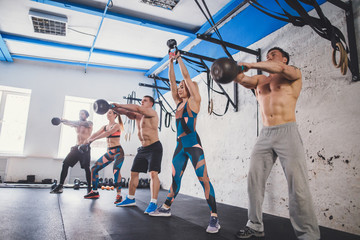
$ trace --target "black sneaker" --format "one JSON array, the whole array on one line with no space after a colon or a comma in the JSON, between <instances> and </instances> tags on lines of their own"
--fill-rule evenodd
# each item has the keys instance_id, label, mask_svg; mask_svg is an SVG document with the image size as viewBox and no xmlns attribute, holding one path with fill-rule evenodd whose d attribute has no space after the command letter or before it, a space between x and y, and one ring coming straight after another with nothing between
<instances>
[{"instance_id":1,"label":"black sneaker","mask_svg":"<svg viewBox=\"0 0 360 240\"><path fill-rule=\"evenodd\" d=\"M98 199L100 196L98 192L91 191L86 195L83 197L86 199Z\"/></svg>"},{"instance_id":2,"label":"black sneaker","mask_svg":"<svg viewBox=\"0 0 360 240\"><path fill-rule=\"evenodd\" d=\"M49 193L54 194L59 194L63 193L63 185L61 184L58 185Z\"/></svg>"},{"instance_id":3,"label":"black sneaker","mask_svg":"<svg viewBox=\"0 0 360 240\"><path fill-rule=\"evenodd\" d=\"M237 232L236 235L237 238L242 239L250 238L254 236L255 237L263 237L265 236L264 231L257 231L246 226L244 229Z\"/></svg>"}]
</instances>

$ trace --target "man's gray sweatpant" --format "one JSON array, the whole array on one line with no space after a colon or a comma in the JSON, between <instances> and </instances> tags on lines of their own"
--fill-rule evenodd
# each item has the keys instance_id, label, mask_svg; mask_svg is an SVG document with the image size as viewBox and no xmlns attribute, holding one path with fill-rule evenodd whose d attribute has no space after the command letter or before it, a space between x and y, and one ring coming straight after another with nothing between
<instances>
[{"instance_id":1,"label":"man's gray sweatpant","mask_svg":"<svg viewBox=\"0 0 360 240\"><path fill-rule=\"evenodd\" d=\"M315 240L320 239L320 234L319 229L314 211L313 204L309 188L305 157L302 141L295 121L289 123L268 127L263 127L252 152L249 172L248 177L248 192L249 198L248 221L247 226L258 231L264 231L262 215L262 207L264 196L266 181L277 158L279 158L287 180L289 195L289 206L290 220L295 231L297 238L303 240Z\"/></svg>"}]
</instances>

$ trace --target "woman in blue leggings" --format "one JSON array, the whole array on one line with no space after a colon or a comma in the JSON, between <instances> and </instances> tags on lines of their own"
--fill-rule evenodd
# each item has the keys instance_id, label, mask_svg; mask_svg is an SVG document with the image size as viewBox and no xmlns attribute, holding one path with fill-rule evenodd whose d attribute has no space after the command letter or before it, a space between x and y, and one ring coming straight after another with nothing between
<instances>
[{"instance_id":1,"label":"woman in blue leggings","mask_svg":"<svg viewBox=\"0 0 360 240\"><path fill-rule=\"evenodd\" d=\"M113 169L114 178L114 182L117 193L114 204L121 202L122 198L121 193L121 184L120 186L121 177L120 170L124 161L124 152L120 144L120 140L121 132L124 129L121 117L112 110L107 111L107 117L109 121L108 125L106 125L99 130L91 136L89 138L86 142L90 143L98 139L107 137L107 143L108 147L107 151L103 156L98 159L91 169L92 185L92 191L83 197L89 199L98 199L100 196L97 189L98 187L99 171L110 164L110 163L114 162ZM116 118L119 118L118 122L116 122Z\"/></svg>"},{"instance_id":2,"label":"woman in blue leggings","mask_svg":"<svg viewBox=\"0 0 360 240\"><path fill-rule=\"evenodd\" d=\"M217 233L220 228L219 220L218 220L214 190L208 176L204 153L199 137L196 131L196 122L198 113L200 110L200 106L201 98L197 84L192 81L179 53L176 55L170 52L169 74L172 96L177 105L176 113L177 143L172 162L172 184L164 204L155 211L149 214L151 216L171 216L170 207L180 189L181 180L189 159L190 159L195 170L197 176L204 190L206 199L210 209L211 213L210 221L206 231L210 233ZM178 61L182 75L184 79L177 88L173 64L174 58Z\"/></svg>"}]
</instances>

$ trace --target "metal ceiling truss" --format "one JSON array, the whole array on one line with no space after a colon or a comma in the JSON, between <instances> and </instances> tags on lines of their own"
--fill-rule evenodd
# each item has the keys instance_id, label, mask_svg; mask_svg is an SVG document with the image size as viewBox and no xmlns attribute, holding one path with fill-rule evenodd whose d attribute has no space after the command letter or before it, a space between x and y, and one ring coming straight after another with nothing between
<instances>
[{"instance_id":1,"label":"metal ceiling truss","mask_svg":"<svg viewBox=\"0 0 360 240\"><path fill-rule=\"evenodd\" d=\"M32 1L40 3L58 7L69 10L75 11L100 17L128 23L173 33L183 35L188 37L179 45L179 49L183 49L193 41L196 39L196 34L208 32L211 28L210 24L207 22L196 32L194 32L184 29L172 26L161 24L147 20L126 15L110 12L105 13L103 10L79 4L72 3L65 0L30 0ZM148 76L167 61L167 55L163 59L147 56L97 49L94 49L93 52L137 59L149 61L154 61L159 62L144 74ZM7 38L13 40L46 45L54 47L62 47L82 51L89 51L91 56L91 48L58 43L35 39L6 35ZM248 1L236 0L232 0L224 7L214 15L214 21L220 21L242 3ZM5 59L3 52L7 52L7 62L11 56L5 45L1 46L1 38L0 40L0 60ZM45 61L55 61L51 59L41 59ZM58 63L63 63L64 61L59 60ZM41 58L33 57L40 61ZM96 65L102 67L103 65ZM103 66L107 69L107 66ZM130 67L125 69L131 69Z\"/></svg>"}]
</instances>

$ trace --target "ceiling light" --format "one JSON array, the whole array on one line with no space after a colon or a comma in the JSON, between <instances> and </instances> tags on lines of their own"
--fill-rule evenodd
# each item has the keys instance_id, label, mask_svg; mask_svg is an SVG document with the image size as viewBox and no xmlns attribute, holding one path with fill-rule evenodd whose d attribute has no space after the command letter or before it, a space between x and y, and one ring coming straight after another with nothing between
<instances>
[{"instance_id":1,"label":"ceiling light","mask_svg":"<svg viewBox=\"0 0 360 240\"><path fill-rule=\"evenodd\" d=\"M159 7L164 8L169 10L173 10L173 8L177 5L180 0L140 0L140 2L145 3L150 5Z\"/></svg>"}]
</instances>

